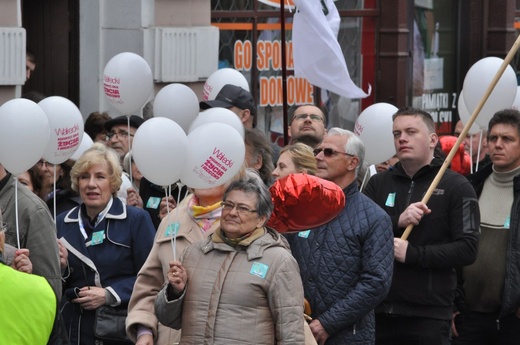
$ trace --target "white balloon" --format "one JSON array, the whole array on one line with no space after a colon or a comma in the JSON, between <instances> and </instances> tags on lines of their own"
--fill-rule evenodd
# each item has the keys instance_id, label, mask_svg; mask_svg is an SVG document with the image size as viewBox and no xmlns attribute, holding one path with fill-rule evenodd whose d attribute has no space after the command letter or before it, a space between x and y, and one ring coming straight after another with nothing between
<instances>
[{"instance_id":1,"label":"white balloon","mask_svg":"<svg viewBox=\"0 0 520 345\"><path fill-rule=\"evenodd\" d=\"M466 107L463 95L463 93L461 90L458 101L458 107L457 107L460 120L464 126L467 124L471 116L468 111ZM475 134L479 132L483 129L486 129L480 127L474 122L470 128L468 132L468 134Z\"/></svg>"},{"instance_id":2,"label":"white balloon","mask_svg":"<svg viewBox=\"0 0 520 345\"><path fill-rule=\"evenodd\" d=\"M140 56L136 54L128 52L124 52L113 57L106 65L104 71L104 92L107 98L114 107L123 115L130 115L134 114L144 106L153 90L153 78L151 69L145 60Z\"/></svg>"},{"instance_id":3,"label":"white balloon","mask_svg":"<svg viewBox=\"0 0 520 345\"><path fill-rule=\"evenodd\" d=\"M220 186L231 180L239 171L243 163L245 156L245 147L244 140L236 130L227 124L221 123L213 123L201 125L188 134L188 147L187 158L184 171L181 176L181 182L192 188L210 188Z\"/></svg>"},{"instance_id":4,"label":"white balloon","mask_svg":"<svg viewBox=\"0 0 520 345\"><path fill-rule=\"evenodd\" d=\"M392 131L393 125L392 116L398 109L393 105L386 103L375 103L364 110L359 116L355 124L354 131L360 138L363 142L365 147L365 160L371 164L377 164L385 161L395 155L395 149Z\"/></svg>"},{"instance_id":5,"label":"white balloon","mask_svg":"<svg viewBox=\"0 0 520 345\"><path fill-rule=\"evenodd\" d=\"M194 91L186 85L173 83L163 87L157 94L154 100L153 108L154 116L170 118L182 127L187 134L190 125L198 114L199 110L199 101Z\"/></svg>"},{"instance_id":6,"label":"white balloon","mask_svg":"<svg viewBox=\"0 0 520 345\"><path fill-rule=\"evenodd\" d=\"M153 183L162 186L168 186L178 181L185 165L188 141L185 132L177 123L172 120L167 118L160 117L158 118L152 118L144 122L138 129L135 134L133 141L132 152L135 163L144 177Z\"/></svg>"},{"instance_id":7,"label":"white balloon","mask_svg":"<svg viewBox=\"0 0 520 345\"><path fill-rule=\"evenodd\" d=\"M237 130L243 139L245 136L245 130L243 124L240 119L235 113L228 109L217 107L206 110L200 113L194 120L189 128L188 133L190 133L196 128L204 124L215 123L224 123L229 125Z\"/></svg>"},{"instance_id":8,"label":"white balloon","mask_svg":"<svg viewBox=\"0 0 520 345\"><path fill-rule=\"evenodd\" d=\"M249 85L246 79L243 74L236 70L231 68L222 68L212 73L206 81L204 85L203 92L203 101L214 100L224 85L231 84L242 88L249 92L250 90Z\"/></svg>"},{"instance_id":9,"label":"white balloon","mask_svg":"<svg viewBox=\"0 0 520 345\"><path fill-rule=\"evenodd\" d=\"M516 93L515 98L511 107L514 109L519 110L520 110L520 86L518 86L517 89Z\"/></svg>"},{"instance_id":10,"label":"white balloon","mask_svg":"<svg viewBox=\"0 0 520 345\"><path fill-rule=\"evenodd\" d=\"M487 57L478 61L470 68L465 77L463 85L463 92L466 108L471 115L484 95L486 90L498 71L504 60L496 57ZM512 67L508 65L483 107L475 121L481 128L486 128L489 121L496 112L503 109L510 108L516 96L517 84L516 75Z\"/></svg>"},{"instance_id":11,"label":"white balloon","mask_svg":"<svg viewBox=\"0 0 520 345\"><path fill-rule=\"evenodd\" d=\"M49 122L42 108L32 101L20 98L11 100L3 104L0 108L0 162L6 170L17 176L29 169L41 159L49 141L50 135L50 131Z\"/></svg>"},{"instance_id":12,"label":"white balloon","mask_svg":"<svg viewBox=\"0 0 520 345\"><path fill-rule=\"evenodd\" d=\"M81 155L93 145L93 141L89 135L88 134L84 134L82 138L82 140L79 146L72 156L69 158L73 160L78 160Z\"/></svg>"},{"instance_id":13,"label":"white balloon","mask_svg":"<svg viewBox=\"0 0 520 345\"><path fill-rule=\"evenodd\" d=\"M43 156L44 159L54 164L60 164L64 162L72 156L81 143L84 131L84 125L81 113L74 103L66 98L59 96L52 96L42 100L38 104L44 111L49 121L50 131L50 138Z\"/></svg>"}]
</instances>

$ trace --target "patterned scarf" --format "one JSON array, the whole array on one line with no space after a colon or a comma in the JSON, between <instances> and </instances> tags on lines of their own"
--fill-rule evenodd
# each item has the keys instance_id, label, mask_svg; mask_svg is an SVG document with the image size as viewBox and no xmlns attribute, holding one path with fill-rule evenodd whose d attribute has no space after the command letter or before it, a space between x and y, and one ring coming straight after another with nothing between
<instances>
[{"instance_id":1,"label":"patterned scarf","mask_svg":"<svg viewBox=\"0 0 520 345\"><path fill-rule=\"evenodd\" d=\"M198 198L195 196L189 200L188 207L188 211L190 215L199 226L205 231L211 228L214 223L220 221L222 209L220 201L212 205L206 207L198 205Z\"/></svg>"},{"instance_id":2,"label":"patterned scarf","mask_svg":"<svg viewBox=\"0 0 520 345\"><path fill-rule=\"evenodd\" d=\"M223 230L219 227L212 235L212 241L216 243L225 243L233 247L240 245L246 247L250 245L254 241L262 236L266 233L266 229L263 227L257 228L250 232L238 238L232 239L227 237Z\"/></svg>"}]
</instances>

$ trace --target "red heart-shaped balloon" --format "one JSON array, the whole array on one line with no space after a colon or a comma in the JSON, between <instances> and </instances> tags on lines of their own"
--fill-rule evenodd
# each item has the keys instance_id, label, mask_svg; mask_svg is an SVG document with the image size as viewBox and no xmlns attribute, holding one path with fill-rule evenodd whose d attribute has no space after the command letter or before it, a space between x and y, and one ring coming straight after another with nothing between
<instances>
[{"instance_id":1,"label":"red heart-shaped balloon","mask_svg":"<svg viewBox=\"0 0 520 345\"><path fill-rule=\"evenodd\" d=\"M274 209L273 213L267 225L282 233L305 230L317 227L328 222L336 217L345 205L345 196L343 191L339 186L334 183L312 175L302 174L291 174L276 181L270 188Z\"/></svg>"}]
</instances>

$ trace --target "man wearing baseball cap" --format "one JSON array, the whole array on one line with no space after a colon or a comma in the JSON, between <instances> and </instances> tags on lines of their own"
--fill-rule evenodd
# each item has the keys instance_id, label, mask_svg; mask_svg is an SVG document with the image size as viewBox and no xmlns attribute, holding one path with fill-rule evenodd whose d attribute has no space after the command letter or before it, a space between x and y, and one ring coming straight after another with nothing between
<instances>
[{"instance_id":1,"label":"man wearing baseball cap","mask_svg":"<svg viewBox=\"0 0 520 345\"><path fill-rule=\"evenodd\" d=\"M225 84L214 100L200 102L199 107L204 110L215 107L220 107L228 109L234 112L241 120L245 128L253 129L253 116L255 115L256 109L255 103L252 94L241 87L230 84Z\"/></svg>"},{"instance_id":2,"label":"man wearing baseball cap","mask_svg":"<svg viewBox=\"0 0 520 345\"><path fill-rule=\"evenodd\" d=\"M144 121L144 119L135 115L130 115L130 128L128 128L128 116L120 116L107 121L104 125L107 132L106 136L107 146L115 150L118 154L122 163L125 155L129 152L136 131Z\"/></svg>"}]
</instances>

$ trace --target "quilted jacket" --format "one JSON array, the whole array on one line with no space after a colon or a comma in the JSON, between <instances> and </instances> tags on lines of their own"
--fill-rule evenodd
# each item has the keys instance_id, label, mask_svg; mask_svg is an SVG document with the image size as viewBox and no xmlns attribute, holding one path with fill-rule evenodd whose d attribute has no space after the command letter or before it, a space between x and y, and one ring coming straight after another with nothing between
<instances>
[{"instance_id":1,"label":"quilted jacket","mask_svg":"<svg viewBox=\"0 0 520 345\"><path fill-rule=\"evenodd\" d=\"M359 192L355 182L344 189L346 205L339 215L333 220L318 228L287 235L294 256L299 264L306 298L312 308L312 317L319 320L329 335L326 345L347 344L373 344L375 340L374 309L385 297L390 287L393 261L393 240L392 227L389 216L369 198Z\"/></svg>"}]
</instances>

